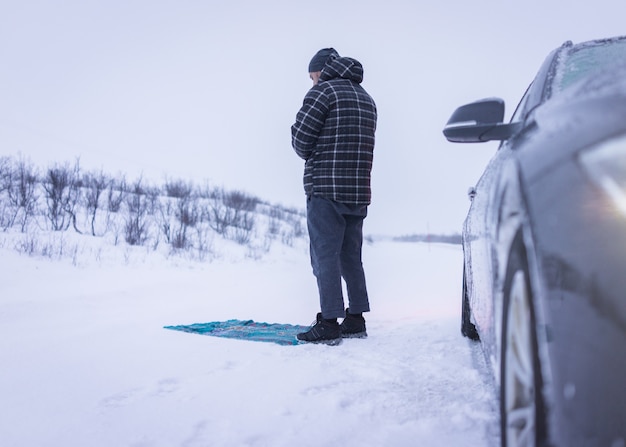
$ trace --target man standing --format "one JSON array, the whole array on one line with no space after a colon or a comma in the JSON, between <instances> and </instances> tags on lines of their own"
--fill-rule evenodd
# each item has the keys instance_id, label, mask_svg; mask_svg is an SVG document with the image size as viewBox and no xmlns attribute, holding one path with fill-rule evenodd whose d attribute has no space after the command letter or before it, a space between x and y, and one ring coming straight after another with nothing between
<instances>
[{"instance_id":1,"label":"man standing","mask_svg":"<svg viewBox=\"0 0 626 447\"><path fill-rule=\"evenodd\" d=\"M363 66L354 59L340 56L334 48L325 48L316 53L309 65L309 74L314 84L306 95L291 130L293 147L298 156L305 160L304 175L304 187L307 198L307 220L312 268L318 284L321 312L317 314L316 323L306 332L297 335L301 341L337 344L344 337L366 337L366 326L362 313L370 310L361 256L363 235L362 228L371 199L370 183L377 115L375 102L360 84L363 79ZM342 277L345 281L349 306L345 310L342 290ZM344 318L340 326L337 318Z\"/></svg>"}]
</instances>

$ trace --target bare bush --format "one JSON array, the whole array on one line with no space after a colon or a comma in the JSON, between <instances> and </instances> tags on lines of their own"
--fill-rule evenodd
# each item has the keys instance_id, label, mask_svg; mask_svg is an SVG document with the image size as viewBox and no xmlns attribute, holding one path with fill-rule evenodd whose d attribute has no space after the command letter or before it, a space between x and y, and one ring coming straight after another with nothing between
<instances>
[{"instance_id":1,"label":"bare bush","mask_svg":"<svg viewBox=\"0 0 626 447\"><path fill-rule=\"evenodd\" d=\"M190 244L188 238L188 230L196 225L199 220L199 209L196 201L190 200L185 200L179 199L175 215L178 221L178 229L174 236L172 243L175 248L182 249L187 248Z\"/></svg>"},{"instance_id":2,"label":"bare bush","mask_svg":"<svg viewBox=\"0 0 626 447\"><path fill-rule=\"evenodd\" d=\"M170 243L172 238L172 217L174 213L174 207L171 201L166 199L160 203L159 209L158 220L158 224L160 229L162 233L165 237L167 243Z\"/></svg>"},{"instance_id":3,"label":"bare bush","mask_svg":"<svg viewBox=\"0 0 626 447\"><path fill-rule=\"evenodd\" d=\"M143 192L146 197L146 201L147 211L148 215L153 216L157 213L159 208L162 195L162 191L159 187L147 186L143 188Z\"/></svg>"},{"instance_id":4,"label":"bare bush","mask_svg":"<svg viewBox=\"0 0 626 447\"><path fill-rule=\"evenodd\" d=\"M291 221L291 222L293 234L295 238L301 238L306 236L307 235L305 227L303 224L302 219L295 219Z\"/></svg>"},{"instance_id":5,"label":"bare bush","mask_svg":"<svg viewBox=\"0 0 626 447\"><path fill-rule=\"evenodd\" d=\"M38 197L36 193L38 180L36 168L29 162L21 158L10 171L5 179L7 183L8 201L9 214L4 227L5 230L11 227L17 222L20 226L20 232L25 232L29 221L34 217L37 206Z\"/></svg>"},{"instance_id":6,"label":"bare bush","mask_svg":"<svg viewBox=\"0 0 626 447\"><path fill-rule=\"evenodd\" d=\"M99 173L93 172L86 174L83 179L84 189L85 187L84 198L86 211L88 215L91 231L91 235L96 236L96 230L95 226L97 214L99 209L102 196L112 182L101 170Z\"/></svg>"},{"instance_id":7,"label":"bare bush","mask_svg":"<svg viewBox=\"0 0 626 447\"><path fill-rule=\"evenodd\" d=\"M226 192L222 190L218 196L220 200L215 200L212 206L210 224L213 229L224 237L234 240L241 244L245 244L250 241L255 224L255 210L260 201L256 198L239 191Z\"/></svg>"},{"instance_id":8,"label":"bare bush","mask_svg":"<svg viewBox=\"0 0 626 447\"><path fill-rule=\"evenodd\" d=\"M125 198L127 187L126 179L123 177L120 179L112 179L108 185L107 198L107 210L111 213L118 213L120 210Z\"/></svg>"},{"instance_id":9,"label":"bare bush","mask_svg":"<svg viewBox=\"0 0 626 447\"><path fill-rule=\"evenodd\" d=\"M0 157L0 227L5 228L10 217L7 215L8 201L6 194L10 186L11 182L11 160L7 157Z\"/></svg>"},{"instance_id":10,"label":"bare bush","mask_svg":"<svg viewBox=\"0 0 626 447\"><path fill-rule=\"evenodd\" d=\"M201 199L216 199L220 197L221 190L216 188L212 188L208 182L206 182L201 186L196 189L196 196Z\"/></svg>"},{"instance_id":11,"label":"bare bush","mask_svg":"<svg viewBox=\"0 0 626 447\"><path fill-rule=\"evenodd\" d=\"M0 194L9 189L10 183L12 170L11 161L9 157L0 157Z\"/></svg>"},{"instance_id":12,"label":"bare bush","mask_svg":"<svg viewBox=\"0 0 626 447\"><path fill-rule=\"evenodd\" d=\"M47 209L46 216L50 223L53 231L63 231L68 229L70 224L73 224L76 231L81 233L76 224L76 216L75 212L79 197L79 174L80 170L78 160L72 168L69 164L59 165L57 164L48 169L45 177L42 182L42 186L44 190Z\"/></svg>"},{"instance_id":13,"label":"bare bush","mask_svg":"<svg viewBox=\"0 0 626 447\"><path fill-rule=\"evenodd\" d=\"M125 240L130 245L143 245L147 239L147 217L149 206L149 202L142 184L142 180L140 178L133 186L131 192L128 193L125 202L127 206L127 214L125 220Z\"/></svg>"},{"instance_id":14,"label":"bare bush","mask_svg":"<svg viewBox=\"0 0 626 447\"><path fill-rule=\"evenodd\" d=\"M277 218L273 217L270 217L269 220L267 232L270 237L275 237L280 233L280 229L281 227L280 222Z\"/></svg>"},{"instance_id":15,"label":"bare bush","mask_svg":"<svg viewBox=\"0 0 626 447\"><path fill-rule=\"evenodd\" d=\"M167 197L176 198L176 199L187 198L191 197L194 190L193 184L191 182L187 182L180 180L167 180L164 187Z\"/></svg>"},{"instance_id":16,"label":"bare bush","mask_svg":"<svg viewBox=\"0 0 626 447\"><path fill-rule=\"evenodd\" d=\"M223 197L222 202L223 200L224 205L235 210L252 212L255 211L257 206L261 201L257 198L249 195L243 192L239 191L231 191L227 192L222 192Z\"/></svg>"},{"instance_id":17,"label":"bare bush","mask_svg":"<svg viewBox=\"0 0 626 447\"><path fill-rule=\"evenodd\" d=\"M176 181L167 181L165 185L165 190L167 197L171 199L167 201L166 205L161 208L161 228L167 239L175 250L188 248L192 245L189 235L189 229L196 226L201 219L202 213L198 198L194 193L194 188L192 182ZM172 228L172 224L175 224L175 229ZM171 222L173 217L176 222Z\"/></svg>"},{"instance_id":18,"label":"bare bush","mask_svg":"<svg viewBox=\"0 0 626 447\"><path fill-rule=\"evenodd\" d=\"M196 234L196 243L195 247L197 254L197 258L200 260L206 260L210 256L214 256L213 241L213 234L209 228L201 226L195 226Z\"/></svg>"},{"instance_id":19,"label":"bare bush","mask_svg":"<svg viewBox=\"0 0 626 447\"><path fill-rule=\"evenodd\" d=\"M30 256L34 256L40 253L40 243L38 239L35 235L25 235L21 239L17 240L15 244L15 250L19 253L25 254Z\"/></svg>"},{"instance_id":20,"label":"bare bush","mask_svg":"<svg viewBox=\"0 0 626 447\"><path fill-rule=\"evenodd\" d=\"M247 244L251 241L256 220L253 213L248 212L240 213L233 225L231 226L230 233L231 238L241 245Z\"/></svg>"}]
</instances>

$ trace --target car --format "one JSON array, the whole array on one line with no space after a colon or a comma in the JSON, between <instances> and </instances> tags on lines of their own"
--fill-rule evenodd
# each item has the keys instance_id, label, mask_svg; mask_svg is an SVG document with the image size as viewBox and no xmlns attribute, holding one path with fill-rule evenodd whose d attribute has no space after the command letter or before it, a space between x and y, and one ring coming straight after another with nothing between
<instances>
[{"instance_id":1,"label":"car","mask_svg":"<svg viewBox=\"0 0 626 447\"><path fill-rule=\"evenodd\" d=\"M463 227L463 272L461 312L461 332L470 339L479 340L499 392L502 446L583 446L626 447L626 36L578 43L567 42L549 54L517 106L509 122L504 123L504 100L493 97L458 107L442 131L450 142L471 143L501 141L475 186L469 189L471 203Z\"/></svg>"}]
</instances>

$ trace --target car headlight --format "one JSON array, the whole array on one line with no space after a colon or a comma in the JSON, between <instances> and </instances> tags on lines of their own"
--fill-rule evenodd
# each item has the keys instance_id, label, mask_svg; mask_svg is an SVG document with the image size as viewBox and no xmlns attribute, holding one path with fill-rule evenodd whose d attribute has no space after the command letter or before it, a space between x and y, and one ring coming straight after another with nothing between
<instances>
[{"instance_id":1,"label":"car headlight","mask_svg":"<svg viewBox=\"0 0 626 447\"><path fill-rule=\"evenodd\" d=\"M620 136L593 147L581 153L579 159L583 167L587 172L591 178L610 198L619 212L626 217L626 136Z\"/></svg>"}]
</instances>

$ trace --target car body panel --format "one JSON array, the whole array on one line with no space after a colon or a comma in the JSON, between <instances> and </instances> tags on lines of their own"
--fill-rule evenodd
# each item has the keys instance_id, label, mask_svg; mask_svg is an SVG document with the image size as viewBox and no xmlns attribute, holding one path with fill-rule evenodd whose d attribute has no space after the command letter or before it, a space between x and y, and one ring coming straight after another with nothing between
<instances>
[{"instance_id":1,"label":"car body panel","mask_svg":"<svg viewBox=\"0 0 626 447\"><path fill-rule=\"evenodd\" d=\"M626 141L626 80L626 68L621 68L620 57L626 67L626 37L573 45L569 42L550 53L513 114L512 121L520 124L520 130L502 142L474 188L472 201L463 229L465 283L472 321L478 331L483 349L499 384L504 281L513 244L521 236L527 260L536 322L536 333L550 445L581 446L595 445L612 447L626 445L626 389L626 251L626 212L620 211L589 173L583 157L609 141ZM583 64L591 60L610 64L605 71ZM609 52L596 51L603 45L612 46ZM585 77L585 70L594 73Z\"/></svg>"},{"instance_id":2,"label":"car body panel","mask_svg":"<svg viewBox=\"0 0 626 447\"><path fill-rule=\"evenodd\" d=\"M563 445L606 445L626 433L626 414L623 404L626 400L626 389L623 385L626 368L626 315L624 295L626 280L623 268L626 263L626 219L617 213L602 192L589 185L574 158L561 164L529 188L529 212L533 226L534 243L539 257L541 276L538 280L542 287L534 293L547 309L549 320L542 323L548 333L546 346L550 360L551 389L547 397L552 410L563 418L559 425L564 426L558 433L569 438L563 439Z\"/></svg>"}]
</instances>

